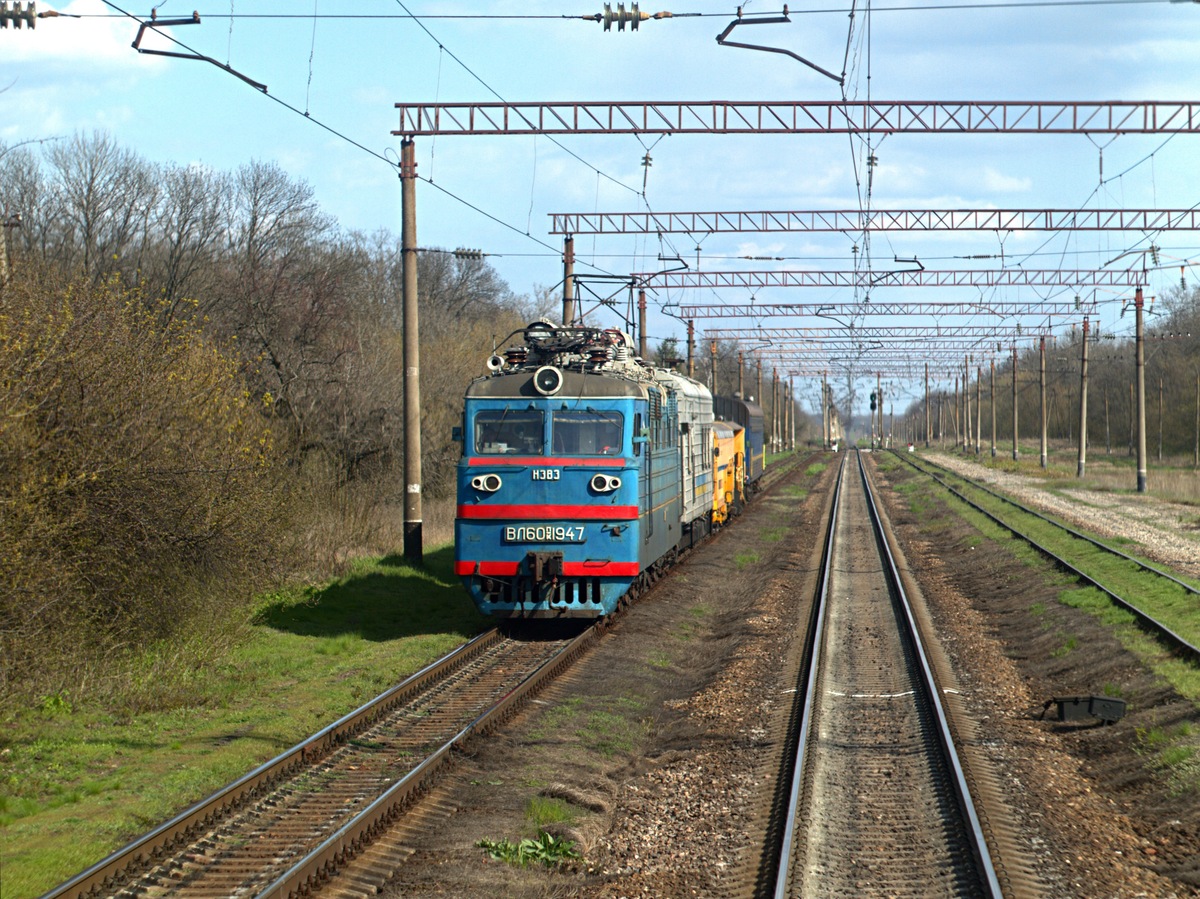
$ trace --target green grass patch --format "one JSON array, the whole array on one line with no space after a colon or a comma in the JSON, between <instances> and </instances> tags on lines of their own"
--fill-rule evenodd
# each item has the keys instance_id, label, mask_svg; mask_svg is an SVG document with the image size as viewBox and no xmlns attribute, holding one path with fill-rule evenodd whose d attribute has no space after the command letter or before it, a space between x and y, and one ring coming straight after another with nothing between
<instances>
[{"instance_id":1,"label":"green grass patch","mask_svg":"<svg viewBox=\"0 0 1200 899\"><path fill-rule=\"evenodd\" d=\"M562 799L554 797L547 797L538 795L530 798L526 806L526 818L539 830L549 825L561 823L574 824L577 816L575 809L571 804Z\"/></svg>"},{"instance_id":2,"label":"green grass patch","mask_svg":"<svg viewBox=\"0 0 1200 899\"><path fill-rule=\"evenodd\" d=\"M1136 751L1142 756L1150 770L1167 784L1168 789L1176 796L1197 792L1200 788L1200 750L1193 727L1186 723L1170 729L1157 728L1136 728Z\"/></svg>"},{"instance_id":3,"label":"green grass patch","mask_svg":"<svg viewBox=\"0 0 1200 899\"><path fill-rule=\"evenodd\" d=\"M735 555L735 566L739 571L751 565L759 563L761 559L760 555L756 552L743 552Z\"/></svg>"},{"instance_id":4,"label":"green grass patch","mask_svg":"<svg viewBox=\"0 0 1200 899\"><path fill-rule=\"evenodd\" d=\"M321 586L298 587L263 597L243 642L201 668L173 675L168 696L131 704L127 696L114 697L108 706L82 704L67 694L49 698L0 722L0 841L3 845L4 896L37 896L329 723L473 636L486 626L452 572L453 550L448 548L426 554L426 567L414 570L395 557L357 562L348 575ZM147 647L146 671L160 670L162 662L150 657L164 647ZM153 690L150 679L139 689Z\"/></svg>"},{"instance_id":5,"label":"green grass patch","mask_svg":"<svg viewBox=\"0 0 1200 899\"><path fill-rule=\"evenodd\" d=\"M610 758L618 754L629 754L647 732L646 725L628 715L594 708L588 715L580 734L581 740L591 748L605 758Z\"/></svg>"},{"instance_id":6,"label":"green grass patch","mask_svg":"<svg viewBox=\"0 0 1200 899\"><path fill-rule=\"evenodd\" d=\"M815 477L825 471L827 467L827 463L817 462L809 465L805 470L805 475L810 478Z\"/></svg>"},{"instance_id":7,"label":"green grass patch","mask_svg":"<svg viewBox=\"0 0 1200 899\"><path fill-rule=\"evenodd\" d=\"M764 530L761 535L764 542L771 543L781 542L788 532L788 527L772 527Z\"/></svg>"},{"instance_id":8,"label":"green grass patch","mask_svg":"<svg viewBox=\"0 0 1200 899\"><path fill-rule=\"evenodd\" d=\"M807 497L809 493L808 489L800 485L794 484L790 484L785 486L781 492L783 496L796 499L802 499Z\"/></svg>"},{"instance_id":9,"label":"green grass patch","mask_svg":"<svg viewBox=\"0 0 1200 899\"><path fill-rule=\"evenodd\" d=\"M1073 635L1064 635L1060 632L1057 636L1064 641L1051 652L1052 657L1059 658L1064 657L1077 648L1077 638Z\"/></svg>"},{"instance_id":10,"label":"green grass patch","mask_svg":"<svg viewBox=\"0 0 1200 899\"><path fill-rule=\"evenodd\" d=\"M552 738L562 731L574 729L578 719L586 710L584 706L584 699L580 697L570 697L545 710L539 719L537 726L530 731L530 738L535 741L541 741Z\"/></svg>"}]
</instances>

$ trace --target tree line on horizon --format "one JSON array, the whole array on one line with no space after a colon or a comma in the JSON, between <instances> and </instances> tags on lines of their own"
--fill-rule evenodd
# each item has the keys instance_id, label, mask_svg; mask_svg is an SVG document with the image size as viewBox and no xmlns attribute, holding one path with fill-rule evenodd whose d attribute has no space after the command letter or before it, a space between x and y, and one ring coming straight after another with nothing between
<instances>
[{"instance_id":1,"label":"tree line on horizon","mask_svg":"<svg viewBox=\"0 0 1200 899\"><path fill-rule=\"evenodd\" d=\"M196 630L216 635L215 621L241 616L252 593L291 575L324 576L355 554L393 552L400 544L403 492L402 271L399 235L347 231L319 207L311 187L270 162L252 161L231 172L150 162L103 134L1 148L0 210L8 223L0 292L0 648L0 702L8 694L56 691L56 680L80 682L79 648L90 647L97 671L103 658ZM480 373L494 342L541 312L545 296L516 295L485 260L425 251L418 256L422 368L423 490L433 500L453 494L458 445L451 440L467 382Z\"/></svg>"}]
</instances>

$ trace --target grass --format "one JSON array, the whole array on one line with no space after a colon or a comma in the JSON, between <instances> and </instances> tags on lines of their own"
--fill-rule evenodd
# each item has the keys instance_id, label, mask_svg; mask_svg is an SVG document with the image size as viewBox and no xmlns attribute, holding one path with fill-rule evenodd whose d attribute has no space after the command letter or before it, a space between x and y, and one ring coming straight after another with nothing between
<instances>
[{"instance_id":1,"label":"grass","mask_svg":"<svg viewBox=\"0 0 1200 899\"><path fill-rule=\"evenodd\" d=\"M1200 750L1193 727L1189 724L1184 723L1171 729L1155 728L1137 728L1136 733L1137 744L1136 751L1146 759L1149 766L1158 776L1164 779L1173 794L1178 795L1196 792L1200 787Z\"/></svg>"},{"instance_id":2,"label":"grass","mask_svg":"<svg viewBox=\"0 0 1200 899\"><path fill-rule=\"evenodd\" d=\"M551 824L574 824L577 817L576 809L568 802L560 798L535 795L528 800L526 807L526 818L538 831Z\"/></svg>"},{"instance_id":3,"label":"grass","mask_svg":"<svg viewBox=\"0 0 1200 899\"><path fill-rule=\"evenodd\" d=\"M48 696L38 707L19 711L0 723L0 857L3 863L3 896L37 896L200 799L296 743L469 638L486 626L452 573L452 548L426 553L426 567L414 570L395 557L359 561L345 577L321 586L298 587L261 598L246 640L203 670L191 671L174 707L134 713L121 696L102 706L81 704L68 695Z\"/></svg>"},{"instance_id":4,"label":"grass","mask_svg":"<svg viewBox=\"0 0 1200 899\"><path fill-rule=\"evenodd\" d=\"M1065 635L1060 632L1056 636L1064 641L1050 653L1053 658L1060 658L1066 656L1077 648L1077 638L1073 635Z\"/></svg>"},{"instance_id":5,"label":"grass","mask_svg":"<svg viewBox=\"0 0 1200 899\"><path fill-rule=\"evenodd\" d=\"M758 563L761 559L760 555L755 552L745 552L736 554L734 559L735 567L739 570Z\"/></svg>"},{"instance_id":6,"label":"grass","mask_svg":"<svg viewBox=\"0 0 1200 899\"><path fill-rule=\"evenodd\" d=\"M1134 616L1094 588L1080 587L1076 578L1051 566L1038 551L927 480L919 477L903 482L897 489L906 494L915 514L920 508L923 525L929 532L936 515L935 505L940 502L979 531L982 536L1003 546L1015 559L1040 572L1048 584L1060 584L1059 603L1091 613L1130 651L1186 698L1200 701L1200 672L1194 664L1178 660L1158 641L1137 627ZM1195 614L1197 599L1183 589L1152 574L1141 574L1134 565L1100 550L1059 545L1061 541L1078 542L1044 522L1028 518L1034 537L1062 554L1152 615L1194 642L1200 639L1200 622ZM1006 504L984 497L980 504L1007 518ZM1055 653L1062 655L1074 649L1066 637ZM1035 616L1045 611L1036 607L1030 610ZM1026 520L1019 526L1025 530Z\"/></svg>"}]
</instances>

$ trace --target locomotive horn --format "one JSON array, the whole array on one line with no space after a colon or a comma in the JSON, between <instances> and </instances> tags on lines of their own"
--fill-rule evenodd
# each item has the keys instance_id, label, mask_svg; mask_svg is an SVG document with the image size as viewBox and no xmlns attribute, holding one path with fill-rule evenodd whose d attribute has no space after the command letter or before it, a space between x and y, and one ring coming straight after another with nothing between
<instances>
[{"instance_id":1,"label":"locomotive horn","mask_svg":"<svg viewBox=\"0 0 1200 899\"><path fill-rule=\"evenodd\" d=\"M492 354L487 360L487 367L489 371L495 372L501 370L504 364L504 358L497 354Z\"/></svg>"}]
</instances>

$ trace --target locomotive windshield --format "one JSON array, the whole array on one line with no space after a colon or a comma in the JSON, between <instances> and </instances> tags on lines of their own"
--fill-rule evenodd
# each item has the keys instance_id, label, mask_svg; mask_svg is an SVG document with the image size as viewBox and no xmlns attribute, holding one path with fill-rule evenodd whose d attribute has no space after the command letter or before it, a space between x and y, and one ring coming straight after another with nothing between
<instances>
[{"instance_id":1,"label":"locomotive windshield","mask_svg":"<svg viewBox=\"0 0 1200 899\"><path fill-rule=\"evenodd\" d=\"M620 412L603 410L599 411L590 409L586 411L554 411L552 419L552 438L553 452L557 454L580 455L613 455L622 453L623 442L624 418Z\"/></svg>"},{"instance_id":2,"label":"locomotive windshield","mask_svg":"<svg viewBox=\"0 0 1200 899\"><path fill-rule=\"evenodd\" d=\"M515 453L528 454L539 454L543 452L544 413L540 410L511 410L506 408L478 410L474 417L474 440L475 452L481 454Z\"/></svg>"}]
</instances>

